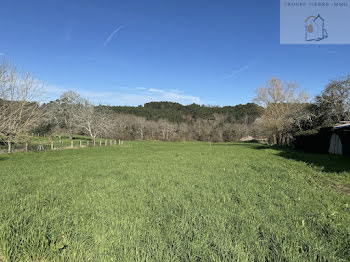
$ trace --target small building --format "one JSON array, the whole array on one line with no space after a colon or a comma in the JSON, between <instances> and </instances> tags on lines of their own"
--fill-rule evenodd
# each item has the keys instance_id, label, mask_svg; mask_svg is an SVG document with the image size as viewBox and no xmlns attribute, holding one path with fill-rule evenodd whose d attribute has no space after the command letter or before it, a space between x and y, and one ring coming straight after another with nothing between
<instances>
[{"instance_id":1,"label":"small building","mask_svg":"<svg viewBox=\"0 0 350 262\"><path fill-rule=\"evenodd\" d=\"M346 155L350 155L350 122L341 122L341 123L333 127L331 131L332 131L332 135L330 139L330 144L328 152L331 154Z\"/></svg>"}]
</instances>

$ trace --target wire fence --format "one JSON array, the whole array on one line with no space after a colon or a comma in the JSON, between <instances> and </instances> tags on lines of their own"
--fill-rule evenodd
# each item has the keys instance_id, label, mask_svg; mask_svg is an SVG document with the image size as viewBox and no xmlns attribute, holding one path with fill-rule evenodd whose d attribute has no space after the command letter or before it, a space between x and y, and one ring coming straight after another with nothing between
<instances>
[{"instance_id":1,"label":"wire fence","mask_svg":"<svg viewBox=\"0 0 350 262\"><path fill-rule=\"evenodd\" d=\"M79 148L97 147L110 146L123 146L123 140L107 139L97 139L93 140L87 139L73 139L68 141L67 140L55 141L40 141L16 142L12 142L10 146L9 146L8 142L4 141L0 141L0 154L10 153L17 152L36 151L59 150Z\"/></svg>"}]
</instances>

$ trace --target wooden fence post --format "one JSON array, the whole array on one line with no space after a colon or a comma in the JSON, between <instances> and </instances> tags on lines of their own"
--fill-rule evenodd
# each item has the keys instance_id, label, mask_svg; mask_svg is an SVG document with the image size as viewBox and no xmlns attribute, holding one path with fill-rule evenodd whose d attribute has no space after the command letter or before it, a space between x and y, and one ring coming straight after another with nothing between
<instances>
[{"instance_id":1,"label":"wooden fence post","mask_svg":"<svg viewBox=\"0 0 350 262\"><path fill-rule=\"evenodd\" d=\"M93 142L93 146L96 147L96 142L94 138Z\"/></svg>"},{"instance_id":2,"label":"wooden fence post","mask_svg":"<svg viewBox=\"0 0 350 262\"><path fill-rule=\"evenodd\" d=\"M117 144L117 140L115 138L114 143L115 146Z\"/></svg>"},{"instance_id":3,"label":"wooden fence post","mask_svg":"<svg viewBox=\"0 0 350 262\"><path fill-rule=\"evenodd\" d=\"M118 144L120 147L121 143L120 139L119 138Z\"/></svg>"},{"instance_id":4,"label":"wooden fence post","mask_svg":"<svg viewBox=\"0 0 350 262\"><path fill-rule=\"evenodd\" d=\"M87 147L89 147L89 140L87 140Z\"/></svg>"},{"instance_id":5,"label":"wooden fence post","mask_svg":"<svg viewBox=\"0 0 350 262\"><path fill-rule=\"evenodd\" d=\"M80 139L79 143L80 147L82 147L82 143Z\"/></svg>"},{"instance_id":6,"label":"wooden fence post","mask_svg":"<svg viewBox=\"0 0 350 262\"><path fill-rule=\"evenodd\" d=\"M52 140L51 143L51 150L54 150L54 145Z\"/></svg>"},{"instance_id":7,"label":"wooden fence post","mask_svg":"<svg viewBox=\"0 0 350 262\"><path fill-rule=\"evenodd\" d=\"M42 144L42 142L40 142L39 147L38 145L37 151L41 151L45 149L44 148Z\"/></svg>"},{"instance_id":8,"label":"wooden fence post","mask_svg":"<svg viewBox=\"0 0 350 262\"><path fill-rule=\"evenodd\" d=\"M75 147L74 146L73 139L71 142L71 148Z\"/></svg>"},{"instance_id":9,"label":"wooden fence post","mask_svg":"<svg viewBox=\"0 0 350 262\"><path fill-rule=\"evenodd\" d=\"M11 150L12 142L10 138L8 138L8 153L11 153Z\"/></svg>"},{"instance_id":10,"label":"wooden fence post","mask_svg":"<svg viewBox=\"0 0 350 262\"><path fill-rule=\"evenodd\" d=\"M100 139L99 145L101 146L102 145L102 141Z\"/></svg>"},{"instance_id":11,"label":"wooden fence post","mask_svg":"<svg viewBox=\"0 0 350 262\"><path fill-rule=\"evenodd\" d=\"M105 141L105 146L107 146L107 138Z\"/></svg>"},{"instance_id":12,"label":"wooden fence post","mask_svg":"<svg viewBox=\"0 0 350 262\"><path fill-rule=\"evenodd\" d=\"M26 141L25 146L25 151L28 151L28 143Z\"/></svg>"}]
</instances>

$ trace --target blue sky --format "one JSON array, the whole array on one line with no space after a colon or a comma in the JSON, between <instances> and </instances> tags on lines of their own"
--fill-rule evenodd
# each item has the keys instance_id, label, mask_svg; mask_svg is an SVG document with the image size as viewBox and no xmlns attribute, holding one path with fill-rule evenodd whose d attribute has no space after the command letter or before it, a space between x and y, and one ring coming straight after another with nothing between
<instances>
[{"instance_id":1,"label":"blue sky","mask_svg":"<svg viewBox=\"0 0 350 262\"><path fill-rule=\"evenodd\" d=\"M103 103L113 105L136 105L155 100L169 100L186 104L193 103L216 105L232 105L251 102L256 88L265 84L272 75L287 81L295 81L311 95L318 94L331 79L347 75L350 71L350 45L280 45L280 2L276 0L212 1L199 0L127 1L62 1L40 0L26 1L6 0L1 2L0 53L20 68L32 72L47 85L47 99L58 97L63 90L75 90L96 103Z\"/></svg>"}]
</instances>

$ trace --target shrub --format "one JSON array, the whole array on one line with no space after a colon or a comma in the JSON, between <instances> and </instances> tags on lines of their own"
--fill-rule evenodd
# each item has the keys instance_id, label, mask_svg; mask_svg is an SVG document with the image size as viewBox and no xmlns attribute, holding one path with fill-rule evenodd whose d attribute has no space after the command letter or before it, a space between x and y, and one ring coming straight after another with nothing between
<instances>
[{"instance_id":1,"label":"shrub","mask_svg":"<svg viewBox=\"0 0 350 262\"><path fill-rule=\"evenodd\" d=\"M328 153L328 151L330 144L330 139L332 135L332 130L331 132L332 127L324 127L326 128L322 128L304 131L297 134L294 141L294 145L296 149L301 150L306 152L317 153L324 153L324 154Z\"/></svg>"}]
</instances>

